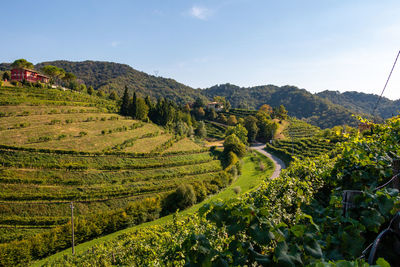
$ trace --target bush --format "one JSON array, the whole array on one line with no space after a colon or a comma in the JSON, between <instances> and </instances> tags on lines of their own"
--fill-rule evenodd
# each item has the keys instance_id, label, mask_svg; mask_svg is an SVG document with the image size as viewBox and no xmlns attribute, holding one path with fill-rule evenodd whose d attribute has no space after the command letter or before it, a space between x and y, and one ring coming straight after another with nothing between
<instances>
[{"instance_id":1,"label":"bush","mask_svg":"<svg viewBox=\"0 0 400 267\"><path fill-rule=\"evenodd\" d=\"M246 153L246 147L235 134L232 134L227 137L226 138L223 145L224 147L224 154L229 154L227 153L232 152L236 154L239 158L243 157Z\"/></svg>"},{"instance_id":2,"label":"bush","mask_svg":"<svg viewBox=\"0 0 400 267\"><path fill-rule=\"evenodd\" d=\"M241 190L241 187L239 186L237 186L233 188L233 190L236 194L240 194Z\"/></svg>"},{"instance_id":3,"label":"bush","mask_svg":"<svg viewBox=\"0 0 400 267\"><path fill-rule=\"evenodd\" d=\"M194 189L192 185L188 184L181 184L177 189L166 198L163 204L163 213L165 214L176 211L177 209L181 209L181 210L191 206L196 203L196 194Z\"/></svg>"}]
</instances>

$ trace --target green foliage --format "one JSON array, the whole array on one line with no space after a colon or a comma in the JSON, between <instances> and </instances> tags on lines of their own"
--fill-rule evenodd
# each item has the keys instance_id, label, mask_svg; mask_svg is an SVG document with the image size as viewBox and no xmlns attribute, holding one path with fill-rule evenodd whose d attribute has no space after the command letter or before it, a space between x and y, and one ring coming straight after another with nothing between
<instances>
[{"instance_id":1,"label":"green foliage","mask_svg":"<svg viewBox=\"0 0 400 267\"><path fill-rule=\"evenodd\" d=\"M2 80L4 80L5 82L5 80L9 81L11 78L10 72L6 71L5 71L2 76Z\"/></svg>"},{"instance_id":2,"label":"green foliage","mask_svg":"<svg viewBox=\"0 0 400 267\"><path fill-rule=\"evenodd\" d=\"M78 62L62 61L54 61L50 62L45 62L35 65L39 69L46 65L53 65L72 73L76 74L78 79L83 80L87 86L93 86L97 91L101 91L109 95L114 90L120 96L122 96L126 85L133 89L140 97L149 96L154 99L166 98L179 104L184 104L195 101L198 97L206 101L206 99L199 90L196 90L171 79L149 75L143 72L134 69L127 65L109 62L89 61Z\"/></svg>"},{"instance_id":3,"label":"green foliage","mask_svg":"<svg viewBox=\"0 0 400 267\"><path fill-rule=\"evenodd\" d=\"M171 213L169 212L174 212L178 209L182 210L191 206L196 203L196 194L194 189L192 185L184 184L180 184L177 189L166 198L164 203L163 204L163 208L164 212Z\"/></svg>"},{"instance_id":4,"label":"green foliage","mask_svg":"<svg viewBox=\"0 0 400 267\"><path fill-rule=\"evenodd\" d=\"M87 93L90 95L93 95L94 93L94 88L91 86L90 85L87 89Z\"/></svg>"},{"instance_id":5,"label":"green foliage","mask_svg":"<svg viewBox=\"0 0 400 267\"><path fill-rule=\"evenodd\" d=\"M339 105L340 101L334 104L328 100L322 98L317 95L313 95L305 90L292 86L284 86L280 87L272 85L260 86L245 88L240 87L230 84L222 84L203 90L204 95L211 98L217 95L225 97L231 103L234 108L256 109L266 104L276 108L283 104L287 110L289 116L293 116L299 119L305 118L307 122L322 128L330 128L337 125L343 125L345 124L354 126L357 125L357 120L351 115L354 113L358 114L358 110L349 110L344 107ZM365 105L370 109L370 105Z\"/></svg>"},{"instance_id":6,"label":"green foliage","mask_svg":"<svg viewBox=\"0 0 400 267\"><path fill-rule=\"evenodd\" d=\"M248 141L248 133L246 128L240 124L239 124L234 127L228 127L228 128L225 133L226 137L227 136L234 134L239 138L242 143L246 145L248 144L247 139Z\"/></svg>"},{"instance_id":7,"label":"green foliage","mask_svg":"<svg viewBox=\"0 0 400 267\"><path fill-rule=\"evenodd\" d=\"M229 154L229 152L233 152L235 154L240 158L244 156L246 152L246 147L235 134L231 134L225 138L224 144L224 154Z\"/></svg>"},{"instance_id":8,"label":"green foliage","mask_svg":"<svg viewBox=\"0 0 400 267\"><path fill-rule=\"evenodd\" d=\"M251 143L255 141L259 130L257 123L258 121L256 117L252 116L247 116L244 120L244 126L247 130L248 134L247 133L248 142Z\"/></svg>"},{"instance_id":9,"label":"green foliage","mask_svg":"<svg viewBox=\"0 0 400 267\"><path fill-rule=\"evenodd\" d=\"M200 121L197 126L195 130L195 135L200 138L205 138L207 136L207 132L204 121Z\"/></svg>"},{"instance_id":10,"label":"green foliage","mask_svg":"<svg viewBox=\"0 0 400 267\"><path fill-rule=\"evenodd\" d=\"M313 159L294 160L290 167L282 172L281 176L273 180L267 180L262 187L242 197L222 203L218 202L204 205L197 216L154 228L145 233L133 233L96 249L96 255L109 255L111 248L117 248L119 264L124 265L143 264L144 254L148 265L166 265L189 266L193 265L206 266L220 265L229 266L259 266L369 266L362 260L358 260L362 252L376 237L378 232L386 228L388 223L400 207L400 198L398 190L387 188L376 190L377 186L389 180L392 176L391 159L399 157L400 146L399 144L400 118L395 118L382 125L374 125L372 135L352 137L350 141L341 144L341 151L337 154L325 154ZM382 241L382 248L376 264L383 266L396 266L400 263L398 257L385 252L393 251L393 243ZM342 191L345 187L360 191L345 215L343 215ZM96 258L92 255L84 254L76 258L69 257L63 260L74 264L93 263ZM145 248L139 247L138 244L152 244ZM105 263L110 261L106 259L99 261Z\"/></svg>"},{"instance_id":11,"label":"green foliage","mask_svg":"<svg viewBox=\"0 0 400 267\"><path fill-rule=\"evenodd\" d=\"M11 68L21 68L34 69L34 67L32 63L27 61L26 59L18 59L16 60L11 64Z\"/></svg>"}]
</instances>

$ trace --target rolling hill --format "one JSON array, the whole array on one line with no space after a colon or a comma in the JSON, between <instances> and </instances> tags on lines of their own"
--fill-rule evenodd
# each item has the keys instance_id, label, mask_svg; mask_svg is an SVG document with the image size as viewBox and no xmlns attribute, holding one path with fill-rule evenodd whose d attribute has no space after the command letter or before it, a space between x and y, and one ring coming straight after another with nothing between
<instances>
[{"instance_id":1,"label":"rolling hill","mask_svg":"<svg viewBox=\"0 0 400 267\"><path fill-rule=\"evenodd\" d=\"M348 109L359 113L372 114L374 108L380 96L377 95L358 92L346 92L342 93L335 91L324 91L316 94L316 95L332 102L332 103L340 105ZM385 97L382 97L376 110L376 114L384 119L392 117L398 114L400 110L400 100L393 101Z\"/></svg>"},{"instance_id":2,"label":"rolling hill","mask_svg":"<svg viewBox=\"0 0 400 267\"><path fill-rule=\"evenodd\" d=\"M70 245L70 203L74 202L76 242L80 242L133 225L152 220L169 212L166 197L180 185L185 184L195 187L196 199L200 201L208 194L217 192L229 182L219 160L214 159L209 150L187 138L175 136L157 125L135 120L116 114L117 106L115 101L78 92L38 88L0 87L0 266L26 263L33 259L43 257Z\"/></svg>"},{"instance_id":3,"label":"rolling hill","mask_svg":"<svg viewBox=\"0 0 400 267\"><path fill-rule=\"evenodd\" d=\"M361 115L368 118L379 96L375 95L353 92L339 93L335 91L326 91L316 94L312 94L304 89L300 89L294 86L283 86L267 85L251 87L241 87L227 83L228 84L217 85L203 90L191 88L172 79L153 76L134 69L128 65L110 62L90 61L74 62L62 60L38 63L35 67L39 69L45 65L55 65L75 74L89 86L107 93L115 90L121 97L125 86L143 96L148 95L154 98L164 97L181 104L192 102L199 97L204 100L211 99L216 95L226 97L234 108L258 109L262 104L268 104L274 107L283 104L288 111L289 115L306 121L322 128L326 128L346 124L355 126L357 122L352 114ZM383 97L378 108L376 119L391 117L396 114L400 108L400 100L392 101ZM0 72L9 69L10 63L0 63Z\"/></svg>"},{"instance_id":4,"label":"rolling hill","mask_svg":"<svg viewBox=\"0 0 400 267\"><path fill-rule=\"evenodd\" d=\"M352 116L353 112L342 106L334 104L328 100L319 97L310 93L304 89L300 89L294 86L284 86L280 87L272 85L261 86L246 88L239 87L231 84L223 84L214 86L203 91L204 95L210 98L217 96L222 96L228 99L233 107L254 109L258 109L262 105L266 103L274 107L284 105L288 111L288 115L295 117L299 119L304 119L311 124L316 125L322 128L327 128L342 124L354 125L358 122Z\"/></svg>"},{"instance_id":5,"label":"rolling hill","mask_svg":"<svg viewBox=\"0 0 400 267\"><path fill-rule=\"evenodd\" d=\"M127 65L109 62L92 61L74 62L61 60L39 63L34 67L38 69L46 65L53 65L64 69L75 74L77 78L83 80L87 86L92 86L96 89L109 93L114 89L121 97L126 86L135 91L140 95L145 96L149 95L150 97L157 98L163 97L172 100L177 103L183 104L188 102L192 102L198 97L205 99L201 94L200 90L197 90L171 79L151 75L138 71Z\"/></svg>"}]
</instances>

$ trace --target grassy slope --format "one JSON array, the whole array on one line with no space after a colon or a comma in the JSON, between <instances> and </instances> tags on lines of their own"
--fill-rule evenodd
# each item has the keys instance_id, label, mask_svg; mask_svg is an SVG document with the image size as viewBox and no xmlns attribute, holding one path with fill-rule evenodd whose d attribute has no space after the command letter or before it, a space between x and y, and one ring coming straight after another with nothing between
<instances>
[{"instance_id":1,"label":"grassy slope","mask_svg":"<svg viewBox=\"0 0 400 267\"><path fill-rule=\"evenodd\" d=\"M248 155L243 159L243 166L242 173L229 187L217 194L212 196L200 203L195 205L190 208L179 213L179 216L187 216L195 212L203 205L213 201L226 200L235 197L236 193L232 189L240 185L242 194L254 189L272 174L274 170L274 165L269 159L257 152L253 152L256 154ZM154 225L163 224L172 220L172 215L169 215L154 221L146 223L119 231L109 235L104 236L76 246L75 250L78 254L100 243L112 240L122 234L131 232L135 230ZM57 259L67 254L71 253L71 249L67 249L35 263L31 266L40 266L47 262ZM259 162L257 159L260 159L263 163L265 167L265 171L264 172L259 169ZM256 158L256 161L251 158Z\"/></svg>"}]
</instances>

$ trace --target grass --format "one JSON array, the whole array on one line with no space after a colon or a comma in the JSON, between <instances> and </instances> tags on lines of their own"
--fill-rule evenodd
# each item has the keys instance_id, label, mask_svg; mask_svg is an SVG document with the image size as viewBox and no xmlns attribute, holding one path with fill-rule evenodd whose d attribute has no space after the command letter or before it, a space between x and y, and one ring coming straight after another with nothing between
<instances>
[{"instance_id":1,"label":"grass","mask_svg":"<svg viewBox=\"0 0 400 267\"><path fill-rule=\"evenodd\" d=\"M123 151L125 152L146 153L147 153L151 152L153 148L158 146L164 143L173 137L169 134L163 134L154 137L146 138L139 139L134 142L133 146L125 148Z\"/></svg>"},{"instance_id":2,"label":"grass","mask_svg":"<svg viewBox=\"0 0 400 267\"><path fill-rule=\"evenodd\" d=\"M223 201L238 196L235 192L235 188L240 187L241 189L241 194L254 190L259 185L273 173L274 169L273 163L268 158L257 152L253 152L247 155L243 160L242 174L228 187L224 190L208 198L202 202L197 204L186 210L179 212L179 216L189 216L197 211L202 206L207 203L218 201ZM110 234L81 244L75 247L75 252L78 253L86 251L90 248L98 244L112 240L118 237L119 235L132 232L136 230L154 225L164 224L172 220L172 214L153 221L145 223ZM32 266L40 266L46 263L60 258L71 253L71 249L67 249L58 253L39 261L35 262ZM265 169L263 172L260 168L260 162L264 163Z\"/></svg>"},{"instance_id":3,"label":"grass","mask_svg":"<svg viewBox=\"0 0 400 267\"><path fill-rule=\"evenodd\" d=\"M164 151L166 152L185 151L190 151L194 150L201 149L201 146L197 144L188 138L183 138L185 139L180 140L172 145L171 147Z\"/></svg>"}]
</instances>

